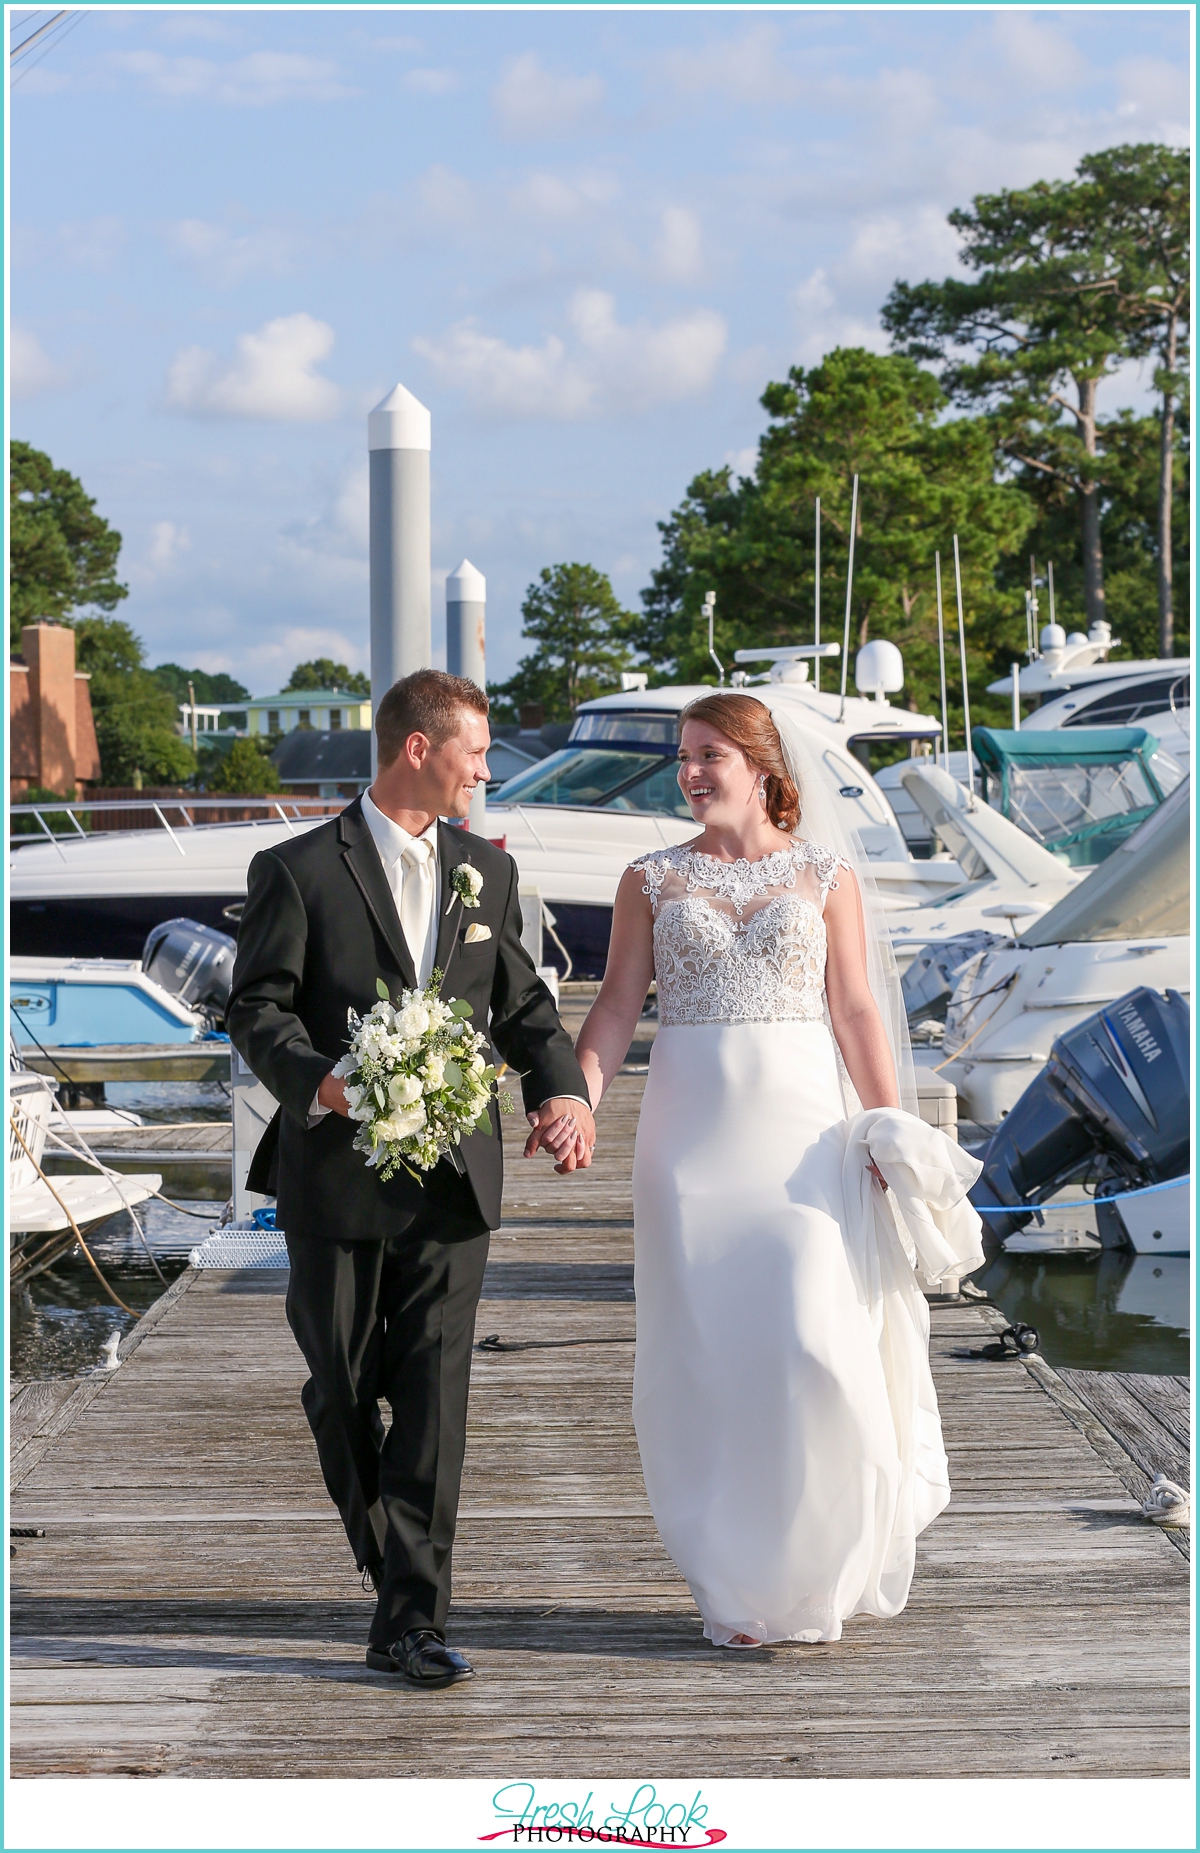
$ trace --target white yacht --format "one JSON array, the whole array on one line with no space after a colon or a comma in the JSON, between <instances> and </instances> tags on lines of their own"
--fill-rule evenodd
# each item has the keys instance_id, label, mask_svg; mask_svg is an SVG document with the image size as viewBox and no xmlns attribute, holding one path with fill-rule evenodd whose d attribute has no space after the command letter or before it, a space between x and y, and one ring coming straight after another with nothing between
<instances>
[{"instance_id":1,"label":"white yacht","mask_svg":"<svg viewBox=\"0 0 1200 1853\"><path fill-rule=\"evenodd\" d=\"M641 854L689 839L697 830L676 779L678 715L690 702L714 691L705 685L674 685L653 690L631 690L581 705L566 746L508 782L487 803L487 834L514 854L525 887L539 890L552 930L578 978L602 976L615 889L627 864ZM926 904L963 885L964 874L953 858L913 859L888 804L865 763L872 744L929 743L941 734L935 718L893 707L882 695L846 697L815 688L799 651L778 651L772 669L753 691L767 706L784 710L805 731L810 749L844 804L847 821L858 833L883 902L890 911Z\"/></svg>"},{"instance_id":2,"label":"white yacht","mask_svg":"<svg viewBox=\"0 0 1200 1853\"><path fill-rule=\"evenodd\" d=\"M1021 732L1037 733L1112 727L1140 728L1153 737L1163 785L1169 790L1190 767L1191 739L1190 717L1191 663L1185 658L1109 660L1109 652L1120 643L1103 620L1086 635L1050 623L1040 632L1041 651L1027 664L1019 666L1013 720ZM917 855L927 854L932 844L928 822L903 788L904 762L882 769L877 780L892 806L908 844ZM994 806L1000 803L998 787L987 780L977 758L958 750L941 760L942 768L963 785L971 785ZM988 684L989 694L1013 700L1012 674ZM1034 704L1027 713L1021 705Z\"/></svg>"},{"instance_id":3,"label":"white yacht","mask_svg":"<svg viewBox=\"0 0 1200 1853\"><path fill-rule=\"evenodd\" d=\"M675 779L677 717L683 706L712 689L700 685L628 690L581 706L566 746L509 780L487 804L485 831L515 855L524 891L539 894L564 972L582 978L602 975L613 899L622 870L641 853L686 839L696 831ZM207 800L165 814L148 800L146 820L161 827L90 834L61 830L66 809L42 810L45 838L14 838L10 877L12 951L20 955L138 960L151 927L175 915L228 931L246 891L247 868L253 855L325 820L305 813L303 803L258 800L259 822L202 825ZM798 721L860 835L886 905L902 908L931 901L963 883L964 875L952 858L919 860L911 857L888 804L864 762L873 743L928 745L941 733L936 719L891 705L860 652L857 680L873 698L818 690L809 678L810 647L761 653L772 664L754 691L770 706L783 705Z\"/></svg>"},{"instance_id":4,"label":"white yacht","mask_svg":"<svg viewBox=\"0 0 1200 1853\"><path fill-rule=\"evenodd\" d=\"M901 790L962 871L964 880L936 899L896 911L890 922L897 965L903 973L917 952L977 931L1015 938L1065 896L1087 873L1046 848L1000 812L983 803L931 760L901 762Z\"/></svg>"},{"instance_id":5,"label":"white yacht","mask_svg":"<svg viewBox=\"0 0 1200 1853\"><path fill-rule=\"evenodd\" d=\"M963 965L947 1012L942 1048L916 1051L918 1064L936 1068L955 1085L964 1115L986 1125L1001 1121L1047 1061L1054 1038L1138 985L1191 994L1190 885L1191 828L1189 779L1184 781L1122 845L1012 941L980 951Z\"/></svg>"}]
</instances>

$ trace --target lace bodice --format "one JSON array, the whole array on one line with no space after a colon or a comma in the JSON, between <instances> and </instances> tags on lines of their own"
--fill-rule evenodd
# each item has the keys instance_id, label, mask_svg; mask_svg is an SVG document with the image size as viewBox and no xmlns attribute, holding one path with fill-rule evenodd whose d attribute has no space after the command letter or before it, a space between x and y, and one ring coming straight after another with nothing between
<instances>
[{"instance_id":1,"label":"lace bodice","mask_svg":"<svg viewBox=\"0 0 1200 1853\"><path fill-rule=\"evenodd\" d=\"M825 1019L826 936L823 913L827 891L837 886L837 869L848 866L834 853L812 842L796 838L791 845L757 861L719 862L684 845L658 851L630 865L643 874L643 892L649 897L654 915L653 942L660 1025Z\"/></svg>"}]
</instances>

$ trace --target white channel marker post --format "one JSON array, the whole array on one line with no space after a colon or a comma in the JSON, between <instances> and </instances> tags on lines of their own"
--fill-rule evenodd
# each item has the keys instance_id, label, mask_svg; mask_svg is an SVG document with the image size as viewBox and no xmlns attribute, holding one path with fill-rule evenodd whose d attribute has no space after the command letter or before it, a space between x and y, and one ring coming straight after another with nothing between
<instances>
[{"instance_id":1,"label":"white channel marker post","mask_svg":"<svg viewBox=\"0 0 1200 1853\"><path fill-rule=\"evenodd\" d=\"M465 558L446 580L446 635L447 669L451 674L466 677L482 689L486 689L485 621L486 615L486 578ZM472 833L484 835L486 816L486 788L481 783L472 795L468 825Z\"/></svg>"},{"instance_id":2,"label":"white channel marker post","mask_svg":"<svg viewBox=\"0 0 1200 1853\"><path fill-rule=\"evenodd\" d=\"M368 417L371 694L373 712L396 679L432 664L430 505L431 413L399 383ZM375 767L376 741L372 735L372 763Z\"/></svg>"}]
</instances>

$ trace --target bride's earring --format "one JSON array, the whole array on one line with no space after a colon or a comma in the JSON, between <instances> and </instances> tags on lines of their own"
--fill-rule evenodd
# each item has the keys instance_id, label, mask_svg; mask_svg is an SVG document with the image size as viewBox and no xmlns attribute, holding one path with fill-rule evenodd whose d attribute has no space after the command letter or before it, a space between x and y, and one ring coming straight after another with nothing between
<instances>
[{"instance_id":1,"label":"bride's earring","mask_svg":"<svg viewBox=\"0 0 1200 1853\"><path fill-rule=\"evenodd\" d=\"M767 802L766 785L766 779L765 774L760 774L758 793L760 801L765 807Z\"/></svg>"}]
</instances>

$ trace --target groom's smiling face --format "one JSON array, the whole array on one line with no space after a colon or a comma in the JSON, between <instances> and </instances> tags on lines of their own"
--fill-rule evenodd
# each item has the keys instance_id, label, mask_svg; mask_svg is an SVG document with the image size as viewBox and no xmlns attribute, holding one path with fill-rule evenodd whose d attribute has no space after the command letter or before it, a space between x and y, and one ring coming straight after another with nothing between
<instances>
[{"instance_id":1,"label":"groom's smiling face","mask_svg":"<svg viewBox=\"0 0 1200 1853\"><path fill-rule=\"evenodd\" d=\"M458 730L438 746L430 746L422 770L428 782L429 808L444 816L464 816L469 811L471 796L479 782L486 784L489 774L487 755L490 744L490 731L487 718L476 711L464 706L458 710Z\"/></svg>"}]
</instances>

